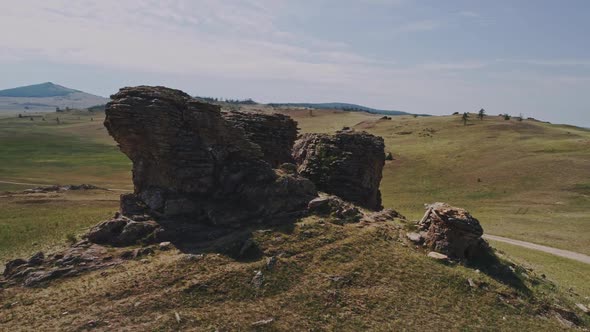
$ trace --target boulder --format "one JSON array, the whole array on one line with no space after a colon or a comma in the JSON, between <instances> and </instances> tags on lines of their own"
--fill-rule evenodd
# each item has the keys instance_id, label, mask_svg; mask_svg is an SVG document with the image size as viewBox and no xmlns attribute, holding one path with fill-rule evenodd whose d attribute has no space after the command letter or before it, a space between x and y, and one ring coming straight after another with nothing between
<instances>
[{"instance_id":1,"label":"boulder","mask_svg":"<svg viewBox=\"0 0 590 332\"><path fill-rule=\"evenodd\" d=\"M382 176L382 171L385 161L384 142L382 138L363 132L357 132L351 130L338 132L334 135L322 134L304 134L295 143L293 150L293 156L298 166L298 172L303 176L310 179L317 186L318 190L341 197L343 199L372 210L381 210L382 205L379 187Z\"/></svg>"},{"instance_id":2,"label":"boulder","mask_svg":"<svg viewBox=\"0 0 590 332\"><path fill-rule=\"evenodd\" d=\"M419 230L424 232L424 246L430 250L447 255L452 258L461 259L469 259L474 258L480 254L486 247L485 242L481 237L483 234L483 230L478 220L473 217L464 209L451 206L445 203L435 203L427 206L426 213L418 225Z\"/></svg>"},{"instance_id":3,"label":"boulder","mask_svg":"<svg viewBox=\"0 0 590 332\"><path fill-rule=\"evenodd\" d=\"M263 159L269 163L274 169L285 163L292 163L293 159L291 155L291 151L298 134L297 122L288 116L280 114L249 113L236 111L223 112L223 118L233 127L242 129L247 139L256 144L260 147L263 155Z\"/></svg>"},{"instance_id":4,"label":"boulder","mask_svg":"<svg viewBox=\"0 0 590 332\"><path fill-rule=\"evenodd\" d=\"M85 236L90 242L101 244L107 244L119 246L123 246L135 244L141 242L152 242L156 240L157 234L161 229L160 225L155 220L138 222L122 216L118 217L102 222L91 228L91 229Z\"/></svg>"},{"instance_id":5,"label":"boulder","mask_svg":"<svg viewBox=\"0 0 590 332\"><path fill-rule=\"evenodd\" d=\"M244 113L222 116L219 106L198 101L181 91L162 87L141 86L130 88L124 88L111 97L112 101L106 107L105 127L133 163L134 194L121 196L121 213L135 220L145 220L145 214L157 220L187 220L194 224L235 227L276 219L280 215L287 215L304 211L309 201L318 195L312 182L298 175L275 171L269 163L275 165L291 160L285 151L289 151L296 128L295 122L284 116L268 116Z\"/></svg>"}]
</instances>

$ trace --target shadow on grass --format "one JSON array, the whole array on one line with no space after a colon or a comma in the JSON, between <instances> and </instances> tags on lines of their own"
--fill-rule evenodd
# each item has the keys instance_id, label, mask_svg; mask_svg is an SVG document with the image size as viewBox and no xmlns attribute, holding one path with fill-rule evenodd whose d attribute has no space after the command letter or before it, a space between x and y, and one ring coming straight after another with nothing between
<instances>
[{"instance_id":1,"label":"shadow on grass","mask_svg":"<svg viewBox=\"0 0 590 332\"><path fill-rule=\"evenodd\" d=\"M303 215L299 214L276 219L273 223L262 223L243 228L233 228L202 225L198 224L173 222L159 221L166 231L158 235L161 240L171 242L180 252L190 254L217 253L226 255L237 261L246 262L257 261L263 257L263 252L252 238L256 232L278 232L286 234L292 234L295 227L294 224Z\"/></svg>"},{"instance_id":2,"label":"shadow on grass","mask_svg":"<svg viewBox=\"0 0 590 332\"><path fill-rule=\"evenodd\" d=\"M522 278L517 272L517 270L509 263L501 259L495 254L494 250L485 243L481 251L478 255L466 263L466 266L472 268L477 269L481 272L500 282L509 286L527 296L532 295L531 290L527 287Z\"/></svg>"}]
</instances>

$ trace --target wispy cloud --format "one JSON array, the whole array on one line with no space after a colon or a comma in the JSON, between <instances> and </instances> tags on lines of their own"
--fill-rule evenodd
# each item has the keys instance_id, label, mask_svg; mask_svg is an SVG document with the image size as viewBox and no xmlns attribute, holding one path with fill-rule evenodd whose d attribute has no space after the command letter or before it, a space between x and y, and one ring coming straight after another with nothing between
<instances>
[{"instance_id":1,"label":"wispy cloud","mask_svg":"<svg viewBox=\"0 0 590 332\"><path fill-rule=\"evenodd\" d=\"M479 18L482 16L478 13L473 11L467 10L462 10L457 13L457 15L465 17L474 18Z\"/></svg>"}]
</instances>

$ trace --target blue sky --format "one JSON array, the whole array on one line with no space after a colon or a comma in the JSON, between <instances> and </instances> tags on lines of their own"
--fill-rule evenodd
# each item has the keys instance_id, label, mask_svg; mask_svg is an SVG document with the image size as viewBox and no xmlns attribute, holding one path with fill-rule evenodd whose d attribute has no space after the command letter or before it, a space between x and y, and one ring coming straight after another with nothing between
<instances>
[{"instance_id":1,"label":"blue sky","mask_svg":"<svg viewBox=\"0 0 590 332\"><path fill-rule=\"evenodd\" d=\"M143 84L172 86L192 94L231 98L251 98L264 102L351 102L378 108L435 114L470 111L483 107L491 114L507 113L524 115L559 123L569 123L590 127L590 0L549 1L540 0L484 1L336 0L294 1L272 0L113 0L91 1L0 0L0 89L48 81L108 97L122 86Z\"/></svg>"}]
</instances>

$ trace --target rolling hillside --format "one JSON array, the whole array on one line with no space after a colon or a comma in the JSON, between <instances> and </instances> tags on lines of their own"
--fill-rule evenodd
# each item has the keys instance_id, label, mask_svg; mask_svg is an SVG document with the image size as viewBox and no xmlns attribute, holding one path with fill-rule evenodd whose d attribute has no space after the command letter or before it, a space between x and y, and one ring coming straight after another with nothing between
<instances>
[{"instance_id":1,"label":"rolling hillside","mask_svg":"<svg viewBox=\"0 0 590 332\"><path fill-rule=\"evenodd\" d=\"M576 310L574 303L586 303L590 294L589 265L496 243L501 257L512 261L520 284L511 284L496 275L478 272L472 266L437 264L405 241L402 224L385 224L378 227L340 226L315 218L306 218L292 227L252 231L252 240L261 256L238 258L213 250L192 262L186 252L173 250L130 261L114 269L94 272L37 289L9 289L0 294L0 328L66 329L228 330L242 328L253 330L303 330L316 327L327 330L382 330L425 329L518 330L553 331L566 326L550 311L556 305ZM395 160L386 162L381 188L385 207L392 207L414 220L422 215L424 202L443 201L468 208L481 222L485 232L585 253L590 246L588 211L589 202L590 132L583 129L525 120L521 122L492 116L463 125L458 116L424 117L403 116L385 120L378 115L330 110L312 114L298 108L279 110L296 118L303 132L332 132L346 126L384 136L387 150L392 152ZM46 113L44 119L0 118L0 172L3 180L24 183L91 183L102 187L131 190L130 163L103 128L101 112ZM95 191L32 195L4 194L1 200L0 258L25 257L39 250L50 252L117 210L119 192ZM264 281L261 289L251 286L257 271L263 271ZM31 186L0 183L0 190L20 190ZM267 258L277 255L275 267L267 268ZM469 279L482 287L470 287Z\"/></svg>"}]
</instances>

